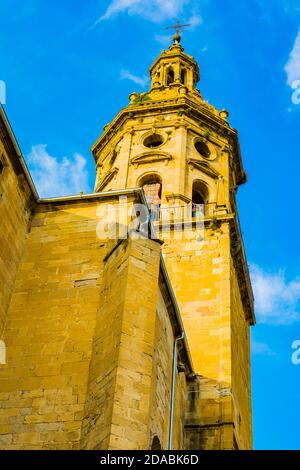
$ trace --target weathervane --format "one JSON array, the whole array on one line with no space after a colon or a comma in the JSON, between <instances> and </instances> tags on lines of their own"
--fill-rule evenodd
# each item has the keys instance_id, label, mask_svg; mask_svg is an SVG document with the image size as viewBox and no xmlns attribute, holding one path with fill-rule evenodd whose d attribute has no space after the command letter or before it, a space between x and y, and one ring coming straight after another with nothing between
<instances>
[{"instance_id":1,"label":"weathervane","mask_svg":"<svg viewBox=\"0 0 300 470\"><path fill-rule=\"evenodd\" d=\"M166 30L173 29L177 30L176 31L176 33L173 38L174 39L174 43L180 43L181 39L181 34L184 28L192 26L191 24L181 24L179 20L178 19L176 25L165 27Z\"/></svg>"}]
</instances>

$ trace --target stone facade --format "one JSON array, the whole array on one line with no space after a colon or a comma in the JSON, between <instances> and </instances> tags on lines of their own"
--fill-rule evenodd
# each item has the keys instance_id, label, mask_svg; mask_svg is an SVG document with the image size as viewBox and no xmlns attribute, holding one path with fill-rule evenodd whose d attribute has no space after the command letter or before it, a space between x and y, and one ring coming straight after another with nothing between
<instances>
[{"instance_id":1,"label":"stone facade","mask_svg":"<svg viewBox=\"0 0 300 470\"><path fill-rule=\"evenodd\" d=\"M141 187L151 179L161 184L160 223L156 224L157 231L164 242L162 250L179 305L191 352L195 371L201 378L201 398L198 405L199 416L194 415L188 424L189 434L194 433L199 436L204 448L252 448L251 409L250 350L250 325L254 325L253 298L237 213L236 194L239 185L246 181L246 176L243 168L236 129L229 127L227 110L219 111L204 101L196 86L200 74L198 66L194 59L186 54L177 40L161 54L150 69L151 79L151 90L144 96L131 95L129 104L105 130L92 149L98 169L95 189L119 189L125 187ZM188 203L193 203L197 190L205 206L203 227L197 230L194 226L183 232L179 217ZM157 136L150 149L148 143L151 136Z\"/></svg>"},{"instance_id":2,"label":"stone facade","mask_svg":"<svg viewBox=\"0 0 300 470\"><path fill-rule=\"evenodd\" d=\"M39 204L35 209L14 285L3 336L7 350L7 364L1 367L0 409L1 423L0 445L6 449L55 449L148 448L151 435L158 435L165 441L168 430L168 420L150 425L151 407L167 416L169 411L173 329L160 290L159 276L160 266L160 243L146 239L124 240L118 245L116 241L97 238L98 210L103 201L101 197L89 200L76 199L54 204ZM166 328L168 332L168 344L157 338ZM108 202L112 205L116 202L112 196ZM162 377L163 365L168 366ZM141 278L148 281L141 284Z\"/></svg>"},{"instance_id":3,"label":"stone facade","mask_svg":"<svg viewBox=\"0 0 300 470\"><path fill-rule=\"evenodd\" d=\"M19 264L24 248L26 236L29 228L31 213L31 208L33 201L33 195L26 179L15 148L8 132L4 115L0 119L0 166L1 170L0 181L0 218L1 222L0 241L1 252L0 263L0 332L4 328L6 320L6 314L10 301Z\"/></svg>"},{"instance_id":4,"label":"stone facade","mask_svg":"<svg viewBox=\"0 0 300 470\"><path fill-rule=\"evenodd\" d=\"M196 86L200 73L196 61L184 52L176 37L170 49L162 53L151 67L151 91L145 95L131 94L129 106L121 111L92 148L97 170L94 194L44 200L38 197L4 113L1 108L0 137L0 215L1 219L0 288L0 338L6 346L6 362L0 365L0 449L131 449L168 448L172 383L175 387L172 445L174 449L250 449L252 444L250 357L250 326L255 323L252 294L237 213L235 195L237 188L245 179L236 131L228 125L226 110L218 111L204 101ZM136 231L138 219L132 217L132 205L146 202L142 187L154 181L159 189L159 218L145 224L155 236L149 237ZM175 341L185 330L185 338L179 341L176 374L172 375ZM194 208L204 204L204 212L201 226L196 223ZM182 228L180 216L187 207L192 207L187 225ZM111 223L112 212L117 216L118 224Z\"/></svg>"}]
</instances>

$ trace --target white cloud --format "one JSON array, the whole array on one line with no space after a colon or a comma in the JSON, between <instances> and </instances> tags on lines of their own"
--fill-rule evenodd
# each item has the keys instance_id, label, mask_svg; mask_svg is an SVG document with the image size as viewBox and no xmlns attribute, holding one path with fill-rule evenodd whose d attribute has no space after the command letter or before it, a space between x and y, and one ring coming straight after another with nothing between
<instances>
[{"instance_id":1,"label":"white cloud","mask_svg":"<svg viewBox=\"0 0 300 470\"><path fill-rule=\"evenodd\" d=\"M191 25L192 30L203 23L203 20L201 16L197 14L193 14L189 19L187 22L187 23Z\"/></svg>"},{"instance_id":2,"label":"white cloud","mask_svg":"<svg viewBox=\"0 0 300 470\"><path fill-rule=\"evenodd\" d=\"M5 103L6 105L6 83L4 81L0 80L0 104L4 105Z\"/></svg>"},{"instance_id":3,"label":"white cloud","mask_svg":"<svg viewBox=\"0 0 300 470\"><path fill-rule=\"evenodd\" d=\"M154 37L155 40L160 44L165 47L171 44L172 42L172 34L166 35L162 35L156 34Z\"/></svg>"},{"instance_id":4,"label":"white cloud","mask_svg":"<svg viewBox=\"0 0 300 470\"><path fill-rule=\"evenodd\" d=\"M178 17L182 13L184 6L195 2L192 0L112 0L105 13L100 17L98 21L109 19L121 13L126 12L130 15L136 15L141 16L151 21L159 23L169 19L173 19Z\"/></svg>"},{"instance_id":5,"label":"white cloud","mask_svg":"<svg viewBox=\"0 0 300 470\"><path fill-rule=\"evenodd\" d=\"M274 356L275 354L267 344L262 342L258 342L254 340L252 340L251 343L251 352L254 356L255 355Z\"/></svg>"},{"instance_id":6,"label":"white cloud","mask_svg":"<svg viewBox=\"0 0 300 470\"><path fill-rule=\"evenodd\" d=\"M276 273L267 272L255 265L251 265L250 270L251 278L254 292L255 302L255 306L258 322L268 324L287 325L300 320L300 279L296 279L290 282L286 281L284 272L280 271Z\"/></svg>"},{"instance_id":7,"label":"white cloud","mask_svg":"<svg viewBox=\"0 0 300 470\"><path fill-rule=\"evenodd\" d=\"M293 48L290 54L288 62L285 67L285 70L287 74L287 82L293 89L295 81L300 80L300 29L299 29Z\"/></svg>"},{"instance_id":8,"label":"white cloud","mask_svg":"<svg viewBox=\"0 0 300 470\"><path fill-rule=\"evenodd\" d=\"M75 194L79 194L81 191L86 192L90 191L88 180L88 173L86 169L86 159L76 152L72 159L65 157L60 160L48 154L46 149L48 145L40 144L32 147L31 151L27 158L29 165L30 171L38 191L41 197L48 197L63 196Z\"/></svg>"},{"instance_id":9,"label":"white cloud","mask_svg":"<svg viewBox=\"0 0 300 470\"><path fill-rule=\"evenodd\" d=\"M120 73L120 79L127 79L143 87L148 83L149 79L147 76L140 77L133 74L127 70L123 69L122 69Z\"/></svg>"}]
</instances>

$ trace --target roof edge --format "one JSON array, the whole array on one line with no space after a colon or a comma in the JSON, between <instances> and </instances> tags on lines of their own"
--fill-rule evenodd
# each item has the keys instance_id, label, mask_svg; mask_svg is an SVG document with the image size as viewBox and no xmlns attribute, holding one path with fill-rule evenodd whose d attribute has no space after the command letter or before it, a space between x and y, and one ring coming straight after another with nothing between
<instances>
[{"instance_id":1,"label":"roof edge","mask_svg":"<svg viewBox=\"0 0 300 470\"><path fill-rule=\"evenodd\" d=\"M33 181L22 153L16 138L9 121L5 111L1 103L0 104L0 116L3 121L8 135L10 139L16 154L18 160L26 178L27 182L36 201L39 199L38 193Z\"/></svg>"}]
</instances>

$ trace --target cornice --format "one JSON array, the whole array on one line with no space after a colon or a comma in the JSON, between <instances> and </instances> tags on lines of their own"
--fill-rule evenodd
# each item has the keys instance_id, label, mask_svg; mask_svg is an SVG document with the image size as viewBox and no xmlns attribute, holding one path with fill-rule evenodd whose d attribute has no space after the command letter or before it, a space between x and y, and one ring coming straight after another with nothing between
<instances>
[{"instance_id":1,"label":"cornice","mask_svg":"<svg viewBox=\"0 0 300 470\"><path fill-rule=\"evenodd\" d=\"M192 165L195 168L199 170L207 175L212 178L217 179L220 177L220 174L209 165L206 161L201 161L196 159L192 159L192 158L187 160L188 164Z\"/></svg>"},{"instance_id":2,"label":"cornice","mask_svg":"<svg viewBox=\"0 0 300 470\"><path fill-rule=\"evenodd\" d=\"M223 129L226 135L236 133L236 131L231 128L228 123L216 115L206 109L205 105L202 106L185 97L186 98L180 98L158 101L148 101L143 104L135 105L128 105L128 107L121 110L111 123L107 125L104 132L92 147L92 151L95 158L95 153L99 151L104 146L112 131L117 132L120 127L127 119L131 119L138 115L142 115L146 113L157 111L161 114L162 110L167 112L180 111L190 117L192 117L193 112L196 119L199 117L217 130Z\"/></svg>"},{"instance_id":3,"label":"cornice","mask_svg":"<svg viewBox=\"0 0 300 470\"><path fill-rule=\"evenodd\" d=\"M163 161L167 162L173 159L172 155L166 152L163 152L158 150L156 151L154 150L149 152L145 152L134 157L130 160L130 164L133 165L140 166L138 165L146 164L154 162Z\"/></svg>"},{"instance_id":4,"label":"cornice","mask_svg":"<svg viewBox=\"0 0 300 470\"><path fill-rule=\"evenodd\" d=\"M231 253L234 265L237 275L241 296L242 302L245 310L246 316L246 320L250 322L251 325L255 325L256 321L254 309L254 298L253 293L247 261L246 255L245 253L243 239L239 221L237 214L231 221L230 227L231 247Z\"/></svg>"},{"instance_id":5,"label":"cornice","mask_svg":"<svg viewBox=\"0 0 300 470\"><path fill-rule=\"evenodd\" d=\"M109 170L102 179L97 186L97 192L101 191L118 173L119 171L120 170L116 167Z\"/></svg>"},{"instance_id":6,"label":"cornice","mask_svg":"<svg viewBox=\"0 0 300 470\"><path fill-rule=\"evenodd\" d=\"M23 175L27 182L32 194L35 201L37 201L39 197L36 189L26 164L16 139L2 105L0 103L0 137L3 144L8 157L15 171L16 175Z\"/></svg>"},{"instance_id":7,"label":"cornice","mask_svg":"<svg viewBox=\"0 0 300 470\"><path fill-rule=\"evenodd\" d=\"M237 131L229 126L227 121L223 119L218 115L213 113L208 109L206 104L202 104L196 103L187 97L160 101L147 101L142 104L136 105L132 104L120 111L113 121L106 127L104 132L93 146L92 151L95 161L97 161L97 155L105 146L108 142L111 136L115 134L127 120L150 113L158 112L161 116L162 112L171 113L176 111L181 113L179 118L185 115L189 118L202 122L210 129L229 140L232 147L232 154L235 164L235 168L237 185L245 183L247 178L243 167ZM177 126L184 123L177 122Z\"/></svg>"}]
</instances>

